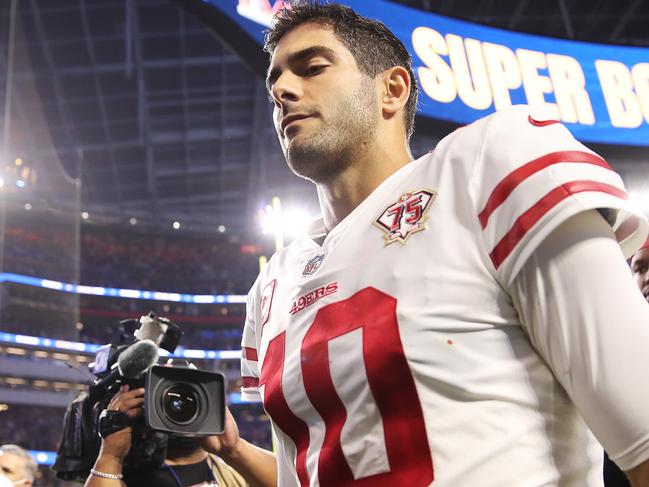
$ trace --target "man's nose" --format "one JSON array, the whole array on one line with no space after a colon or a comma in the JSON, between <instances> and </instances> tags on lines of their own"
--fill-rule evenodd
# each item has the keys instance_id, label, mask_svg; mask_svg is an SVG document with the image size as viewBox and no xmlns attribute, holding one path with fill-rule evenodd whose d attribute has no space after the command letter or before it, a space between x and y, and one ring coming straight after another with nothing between
<instances>
[{"instance_id":1,"label":"man's nose","mask_svg":"<svg viewBox=\"0 0 649 487\"><path fill-rule=\"evenodd\" d=\"M293 102L299 100L302 95L302 92L299 77L289 72L285 72L275 82L273 85L272 92L273 97L276 103L282 104L286 102Z\"/></svg>"}]
</instances>

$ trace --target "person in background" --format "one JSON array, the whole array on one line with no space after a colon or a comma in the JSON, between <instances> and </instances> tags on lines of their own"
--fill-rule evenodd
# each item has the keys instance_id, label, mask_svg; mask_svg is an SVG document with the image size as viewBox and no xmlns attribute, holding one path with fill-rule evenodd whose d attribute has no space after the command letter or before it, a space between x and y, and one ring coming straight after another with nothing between
<instances>
[{"instance_id":1,"label":"person in background","mask_svg":"<svg viewBox=\"0 0 649 487\"><path fill-rule=\"evenodd\" d=\"M11 444L5 444L0 447L0 487L18 486L23 487L32 486L36 477L38 469L37 463L31 455L23 448L17 445Z\"/></svg>"},{"instance_id":2,"label":"person in background","mask_svg":"<svg viewBox=\"0 0 649 487\"><path fill-rule=\"evenodd\" d=\"M244 487L248 485L241 476L216 455L207 453L202 445L207 444L210 451L218 452L222 444L238 440L238 430L228 409L226 413L227 433L221 437L191 438L170 437L168 447L166 461L160 466L152 470L123 473L124 461L131 446L132 428L128 427L115 432L102 439L101 449L89 476L86 480L85 487L115 487L119 485L127 487L153 486L158 487L188 487L192 486L209 487ZM110 411L120 411L133 420L143 415L144 388L130 390L126 384L111 400L107 408Z\"/></svg>"},{"instance_id":3,"label":"person in background","mask_svg":"<svg viewBox=\"0 0 649 487\"><path fill-rule=\"evenodd\" d=\"M649 239L647 239L640 248L633 256L630 263L632 274L640 291L646 300L649 302ZM604 462L604 481L605 487L631 487L629 481L626 475L619 468L606 454Z\"/></svg>"},{"instance_id":4,"label":"person in background","mask_svg":"<svg viewBox=\"0 0 649 487\"><path fill-rule=\"evenodd\" d=\"M649 302L649 239L647 239L638 251L634 255L631 261L631 271L638 287L646 300Z\"/></svg>"}]
</instances>

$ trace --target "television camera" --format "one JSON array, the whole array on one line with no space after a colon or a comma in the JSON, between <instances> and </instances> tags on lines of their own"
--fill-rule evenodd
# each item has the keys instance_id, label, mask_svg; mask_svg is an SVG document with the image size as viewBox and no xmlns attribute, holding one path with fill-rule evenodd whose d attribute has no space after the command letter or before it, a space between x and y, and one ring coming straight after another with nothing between
<instances>
[{"instance_id":1,"label":"television camera","mask_svg":"<svg viewBox=\"0 0 649 487\"><path fill-rule=\"evenodd\" d=\"M157 467L165 461L169 435L181 438L222 434L225 422L225 379L222 373L205 371L186 366L157 365L161 349L173 354L183 334L179 326L167 319L151 313L138 319L120 321L121 334L116 341L98 349L94 361L89 365L94 377L87 391L80 392L66 410L63 433L53 468L61 480L84 481L99 452L101 438L126 426L133 426L133 443L124 464L126 470L140 470ZM144 419L129 420L123 415L106 414L105 410L113 396L120 390L122 384L128 384L131 389L145 387Z\"/></svg>"}]
</instances>

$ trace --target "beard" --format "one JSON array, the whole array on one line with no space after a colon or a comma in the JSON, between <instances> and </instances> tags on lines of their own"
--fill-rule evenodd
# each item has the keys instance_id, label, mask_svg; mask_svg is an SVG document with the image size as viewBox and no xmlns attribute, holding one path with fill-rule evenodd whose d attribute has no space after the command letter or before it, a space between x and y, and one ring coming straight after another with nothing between
<instances>
[{"instance_id":1,"label":"beard","mask_svg":"<svg viewBox=\"0 0 649 487\"><path fill-rule=\"evenodd\" d=\"M289 167L296 175L316 183L325 183L332 180L350 166L360 152L365 150L374 139L378 119L376 94L374 90L374 82L370 79L362 81L354 92L343 98L337 99L330 105L326 119L318 116L319 126L306 137L298 133L287 145L281 144ZM310 113L318 113L316 109Z\"/></svg>"}]
</instances>

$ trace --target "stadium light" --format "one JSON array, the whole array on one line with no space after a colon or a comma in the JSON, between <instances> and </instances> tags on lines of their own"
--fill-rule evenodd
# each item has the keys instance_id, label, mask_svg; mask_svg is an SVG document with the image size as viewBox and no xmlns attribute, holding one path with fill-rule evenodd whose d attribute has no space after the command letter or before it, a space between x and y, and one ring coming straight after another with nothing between
<instances>
[{"instance_id":1,"label":"stadium light","mask_svg":"<svg viewBox=\"0 0 649 487\"><path fill-rule=\"evenodd\" d=\"M226 227L223 225L219 225L218 228L218 232L223 233L226 231Z\"/></svg>"},{"instance_id":2,"label":"stadium light","mask_svg":"<svg viewBox=\"0 0 649 487\"><path fill-rule=\"evenodd\" d=\"M85 211L81 213L81 215L82 219L87 220L89 217L89 213Z\"/></svg>"},{"instance_id":3,"label":"stadium light","mask_svg":"<svg viewBox=\"0 0 649 487\"><path fill-rule=\"evenodd\" d=\"M15 183L18 188L23 188L25 186L25 182L21 179L16 180L16 183Z\"/></svg>"},{"instance_id":4,"label":"stadium light","mask_svg":"<svg viewBox=\"0 0 649 487\"><path fill-rule=\"evenodd\" d=\"M131 217L129 220L129 222L131 225L135 225L137 223L137 219L135 217Z\"/></svg>"},{"instance_id":5,"label":"stadium light","mask_svg":"<svg viewBox=\"0 0 649 487\"><path fill-rule=\"evenodd\" d=\"M29 210L28 211L32 209L32 205L30 203L26 203L24 206L25 210Z\"/></svg>"},{"instance_id":6,"label":"stadium light","mask_svg":"<svg viewBox=\"0 0 649 487\"><path fill-rule=\"evenodd\" d=\"M267 205L261 212L261 217L262 233L275 236L277 250L283 247L283 243L284 237L292 239L302 236L306 234L309 226L313 219L307 212L301 209L291 208L285 210L281 208L279 198L273 198L273 205Z\"/></svg>"},{"instance_id":7,"label":"stadium light","mask_svg":"<svg viewBox=\"0 0 649 487\"><path fill-rule=\"evenodd\" d=\"M181 225L180 222L176 221L174 221L172 225L172 227L176 230L178 230L179 229Z\"/></svg>"},{"instance_id":8,"label":"stadium light","mask_svg":"<svg viewBox=\"0 0 649 487\"><path fill-rule=\"evenodd\" d=\"M0 188L4 186L4 181L1 177L0 180Z\"/></svg>"}]
</instances>

